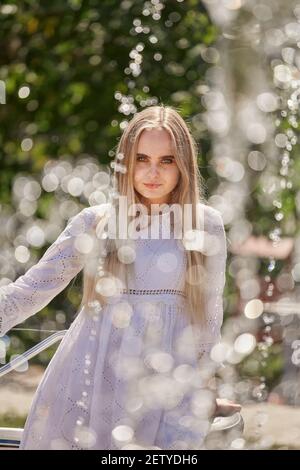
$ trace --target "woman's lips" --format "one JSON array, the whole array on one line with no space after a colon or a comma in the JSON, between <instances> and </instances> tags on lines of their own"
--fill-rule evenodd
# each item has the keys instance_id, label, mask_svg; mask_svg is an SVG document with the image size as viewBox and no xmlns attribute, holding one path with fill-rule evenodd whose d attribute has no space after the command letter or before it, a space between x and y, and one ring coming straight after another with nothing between
<instances>
[{"instance_id":1,"label":"woman's lips","mask_svg":"<svg viewBox=\"0 0 300 470\"><path fill-rule=\"evenodd\" d=\"M143 184L150 189L155 189L159 187L160 186L162 185L160 184Z\"/></svg>"}]
</instances>

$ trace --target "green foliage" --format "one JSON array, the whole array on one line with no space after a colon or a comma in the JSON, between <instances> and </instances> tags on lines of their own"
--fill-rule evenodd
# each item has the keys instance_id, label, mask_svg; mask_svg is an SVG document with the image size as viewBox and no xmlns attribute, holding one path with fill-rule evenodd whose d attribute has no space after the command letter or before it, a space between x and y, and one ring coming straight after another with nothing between
<instances>
[{"instance_id":1,"label":"green foliage","mask_svg":"<svg viewBox=\"0 0 300 470\"><path fill-rule=\"evenodd\" d=\"M272 388L276 384L282 373L284 364L283 360L282 345L278 343L274 343L268 350L266 357L263 357L261 351L257 348L238 365L237 369L239 372L241 378L248 378L255 379L259 382L261 377L265 377L265 382L268 388Z\"/></svg>"},{"instance_id":2,"label":"green foliage","mask_svg":"<svg viewBox=\"0 0 300 470\"><path fill-rule=\"evenodd\" d=\"M0 415L0 426L3 427L23 428L24 427L27 416L25 416L15 415L10 413L6 413L2 415Z\"/></svg>"},{"instance_id":3,"label":"green foliage","mask_svg":"<svg viewBox=\"0 0 300 470\"><path fill-rule=\"evenodd\" d=\"M96 156L102 164L109 162L108 151L116 146L120 130L111 124L114 119L117 123L125 117L119 111L119 104L114 96L116 91L134 96L137 102L155 95L161 102L180 107L183 116L194 116L201 107L197 93L197 87L202 81L208 66L201 57L200 51L196 54L191 53L199 43L210 45L216 38L216 29L211 23L203 7L190 0L180 3L167 1L159 22L142 14L145 1L125 2L102 0L100 4L95 0L62 3L57 0L47 4L41 0L34 2L9 2L17 7L15 13L2 15L0 36L2 40L0 77L6 84L7 104L0 107L1 131L0 140L1 144L0 157L1 172L0 181L0 201L8 200L14 173L24 170L33 175L39 173L49 158L54 159L66 153L76 157L82 152ZM139 43L144 43L142 73L136 78L128 76L123 72L130 62L129 53ZM149 27L149 33L136 33L132 25L136 18L140 19L143 26ZM20 143L25 136L34 139L31 151L22 151ZM28 98L19 99L18 89L25 85L31 87ZM162 61L156 61L153 57L156 52L162 53ZM149 40L149 36L157 36L158 42L153 44ZM149 92L144 91L145 86L149 87ZM180 89L185 92L180 96Z\"/></svg>"}]
</instances>

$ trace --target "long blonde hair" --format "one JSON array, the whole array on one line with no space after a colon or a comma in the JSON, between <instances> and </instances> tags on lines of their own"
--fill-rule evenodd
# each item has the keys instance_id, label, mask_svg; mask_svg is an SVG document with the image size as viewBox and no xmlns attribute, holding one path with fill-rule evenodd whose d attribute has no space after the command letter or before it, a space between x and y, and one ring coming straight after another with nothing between
<instances>
[{"instance_id":1,"label":"long blonde hair","mask_svg":"<svg viewBox=\"0 0 300 470\"><path fill-rule=\"evenodd\" d=\"M175 160L180 172L179 182L173 191L171 203L176 203L181 205L188 204L192 205L193 220L196 221L196 207L198 203L206 204L204 197L204 180L200 173L197 162L197 156L198 152L197 145L189 129L188 124L172 106L158 105L149 107L139 112L130 120L121 137L117 146L114 167L120 164L119 155L122 154L122 164L127 172L115 171L113 176L120 196L126 196L129 205L141 203L138 193L135 191L133 182L134 174L134 168L139 138L143 130L151 128L164 128L171 136ZM187 313L190 317L191 322L201 324L205 321L203 292L201 278L204 265L204 256L200 251L192 250L187 250L187 267L185 281L185 291L187 298ZM106 240L105 260L101 263L103 272L122 280L125 288L132 265L122 263L118 257L118 249L124 242L120 240ZM81 305L88 306L91 301L98 301L101 305L107 303L105 296L101 295L96 289L97 279L96 273L92 274L85 269L83 281L83 297Z\"/></svg>"}]
</instances>

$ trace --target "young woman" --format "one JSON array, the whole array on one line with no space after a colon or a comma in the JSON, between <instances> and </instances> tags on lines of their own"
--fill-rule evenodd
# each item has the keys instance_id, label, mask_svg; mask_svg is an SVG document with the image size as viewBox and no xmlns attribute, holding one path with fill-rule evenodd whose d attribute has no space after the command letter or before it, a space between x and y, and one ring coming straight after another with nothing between
<instances>
[{"instance_id":1,"label":"young woman","mask_svg":"<svg viewBox=\"0 0 300 470\"><path fill-rule=\"evenodd\" d=\"M210 350L219 339L223 315L223 290L225 281L226 237L220 213L206 204L202 192L203 183L197 165L197 148L186 123L172 107L152 106L136 114L125 129L117 146L113 190L109 203L85 208L69 221L66 228L48 249L38 263L12 283L0 289L0 334L4 335L11 328L42 309L83 269L84 275L83 296L79 311L49 364L35 395L25 426L20 449L131 449L135 448L166 449L201 449L215 411L232 412L239 409L239 405L216 402L212 381L216 366L210 358ZM184 218L193 223L189 230L181 230L182 237L178 236L178 226L182 225L182 218L176 219L173 206L192 216ZM127 212L120 202L126 200ZM156 230L156 237L149 236Z\"/></svg>"}]
</instances>

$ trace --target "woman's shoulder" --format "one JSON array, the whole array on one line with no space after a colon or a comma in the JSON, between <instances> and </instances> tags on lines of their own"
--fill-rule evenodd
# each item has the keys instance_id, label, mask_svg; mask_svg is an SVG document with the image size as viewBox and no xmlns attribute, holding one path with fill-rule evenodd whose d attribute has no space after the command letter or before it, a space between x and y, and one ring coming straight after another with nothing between
<instances>
[{"instance_id":1,"label":"woman's shoulder","mask_svg":"<svg viewBox=\"0 0 300 470\"><path fill-rule=\"evenodd\" d=\"M111 209L111 204L109 203L102 203L92 206L88 206L83 208L74 216L70 219L76 220L83 221L87 229L92 228L94 228L104 215L109 213Z\"/></svg>"},{"instance_id":2,"label":"woman's shoulder","mask_svg":"<svg viewBox=\"0 0 300 470\"><path fill-rule=\"evenodd\" d=\"M220 211L213 207L205 203L199 203L200 211L203 215L204 221L204 226L208 228L211 227L224 227L224 224L222 215Z\"/></svg>"},{"instance_id":3,"label":"woman's shoulder","mask_svg":"<svg viewBox=\"0 0 300 470\"><path fill-rule=\"evenodd\" d=\"M82 209L82 212L85 212L87 215L102 216L104 215L111 210L112 206L112 204L110 203L103 203L92 206L89 206Z\"/></svg>"}]
</instances>

